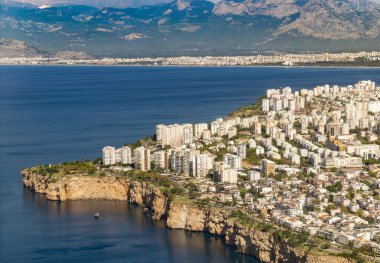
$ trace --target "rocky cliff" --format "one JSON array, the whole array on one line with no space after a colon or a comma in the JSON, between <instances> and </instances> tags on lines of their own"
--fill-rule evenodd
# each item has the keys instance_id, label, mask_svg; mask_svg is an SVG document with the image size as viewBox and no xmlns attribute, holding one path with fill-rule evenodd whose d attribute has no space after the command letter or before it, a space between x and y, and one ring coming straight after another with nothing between
<instances>
[{"instance_id":1,"label":"rocky cliff","mask_svg":"<svg viewBox=\"0 0 380 263\"><path fill-rule=\"evenodd\" d=\"M24 186L38 193L45 195L48 200L60 201L73 200L111 200L128 201L140 206L144 206L152 210L154 219L160 219L164 217L166 213L168 201L168 197L156 186L145 182L133 181L127 178L108 176L101 177L77 175L78 176L63 176L56 182L49 182L49 177L38 174L28 169L22 171Z\"/></svg>"},{"instance_id":2,"label":"rocky cliff","mask_svg":"<svg viewBox=\"0 0 380 263\"><path fill-rule=\"evenodd\" d=\"M145 182L133 180L123 177L118 177L66 176L62 177L56 182L49 182L49 178L38 174L30 170L22 170L23 182L26 187L38 193L45 195L47 199L60 201L73 200L88 200L96 199L128 201L137 205L144 206L152 210L153 220L166 219L168 228L208 232L212 234L223 236L227 244L236 247L238 252L251 255L264 262L293 262L316 263L328 262L341 263L350 263L355 261L340 257L308 254L303 250L291 247L285 241L278 238L270 232L265 232L245 226L235 219L230 217L228 212L221 208L211 207L201 207L195 204L171 200L158 186Z\"/></svg>"},{"instance_id":3,"label":"rocky cliff","mask_svg":"<svg viewBox=\"0 0 380 263\"><path fill-rule=\"evenodd\" d=\"M266 262L293 262L316 263L328 262L341 263L355 262L342 257L306 254L303 250L289 246L285 241L278 238L270 232L265 232L242 225L239 221L229 217L228 213L222 209L210 207L202 208L192 205L174 203L169 205L166 224L169 228L182 229L193 231L202 231L217 235L224 236L226 243L236 247L239 253L252 255L261 261Z\"/></svg>"}]
</instances>

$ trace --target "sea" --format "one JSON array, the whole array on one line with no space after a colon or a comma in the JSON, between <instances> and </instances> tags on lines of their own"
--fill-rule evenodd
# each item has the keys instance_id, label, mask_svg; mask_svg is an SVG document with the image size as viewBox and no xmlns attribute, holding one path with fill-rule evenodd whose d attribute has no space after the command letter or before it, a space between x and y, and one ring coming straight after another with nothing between
<instances>
[{"instance_id":1,"label":"sea","mask_svg":"<svg viewBox=\"0 0 380 263\"><path fill-rule=\"evenodd\" d=\"M186 262L260 262L252 257L236 253L234 248L225 245L223 238L207 234L167 229L162 221L152 221L149 213L144 213L142 209L123 202L103 201L82 201L54 202L23 188L20 172L22 168L43 164L53 164L65 161L93 159L101 156L102 147L109 145L118 147L155 133L155 125L161 124L209 122L218 117L222 117L242 106L252 104L270 88L290 87L296 90L327 84L349 85L361 80L372 80L380 83L380 68L256 67L130 67L104 66L0 66L0 262ZM93 213L100 211L102 216L99 220L94 220Z\"/></svg>"}]
</instances>

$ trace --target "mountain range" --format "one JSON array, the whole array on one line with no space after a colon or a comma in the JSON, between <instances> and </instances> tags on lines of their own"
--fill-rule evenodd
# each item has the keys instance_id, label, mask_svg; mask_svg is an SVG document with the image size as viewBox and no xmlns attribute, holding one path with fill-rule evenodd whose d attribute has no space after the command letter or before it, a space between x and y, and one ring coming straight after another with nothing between
<instances>
[{"instance_id":1,"label":"mountain range","mask_svg":"<svg viewBox=\"0 0 380 263\"><path fill-rule=\"evenodd\" d=\"M49 6L54 6L77 5L84 5L93 6L99 8L111 7L120 8L135 7L139 7L147 5L154 5L164 3L168 3L173 0L17 0L18 3L30 4L38 6L48 5Z\"/></svg>"},{"instance_id":2,"label":"mountain range","mask_svg":"<svg viewBox=\"0 0 380 263\"><path fill-rule=\"evenodd\" d=\"M178 0L171 2L132 8L98 7L82 5L55 6L51 7L0 1L0 21L1 37L22 40L39 49L53 52L61 50L84 51L96 56L146 56L193 55L217 55L246 54L255 52L276 51L341 51L380 50L380 5L368 0L223 0L216 3L204 0Z\"/></svg>"}]
</instances>

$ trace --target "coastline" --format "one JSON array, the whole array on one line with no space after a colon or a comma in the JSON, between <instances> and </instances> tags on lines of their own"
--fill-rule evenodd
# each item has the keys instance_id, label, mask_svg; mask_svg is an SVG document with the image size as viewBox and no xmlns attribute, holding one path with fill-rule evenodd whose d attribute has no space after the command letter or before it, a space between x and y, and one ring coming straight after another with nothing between
<instances>
[{"instance_id":1,"label":"coastline","mask_svg":"<svg viewBox=\"0 0 380 263\"><path fill-rule=\"evenodd\" d=\"M172 200L167 187L159 188L158 192L152 192L150 184L140 184L137 191L133 180L126 180L130 174L109 172L110 177L97 173L77 174L70 172L61 173L59 169L55 172L49 172L50 167L55 168L57 167L48 165L42 174L34 173L33 177L38 179L29 182L28 173L22 172L25 186L34 191L45 195L47 199L56 201L77 200L117 200L130 202L153 210L153 220L165 219L167 227L193 231L206 232L224 237L227 244L236 247L238 252L251 255L265 262L357 262L355 258L350 257L344 250L336 250L334 256L329 249L322 251L318 249L309 254L311 241L301 246L301 250L296 249L299 245L289 245L282 235L278 236L276 230L283 231L276 228L274 232L267 233L266 222L258 218L249 221L247 226L246 216L242 218L238 215L232 215L228 209L234 208L228 205L224 207L228 211L219 209L219 214L223 214L220 219L216 219L219 230L209 228L211 208L203 203L199 203L200 199L195 198L198 202L184 198ZM120 179L120 175L125 176L121 186L112 187L113 183L109 181L102 182L104 178L112 181L112 178ZM263 235L267 235L265 243L270 243L264 249L261 245L262 241L254 241L256 236ZM95 179L95 185L100 182L101 188L92 188ZM78 180L80 181L85 179L79 186L83 189L78 189ZM331 256L335 257L340 254L339 259L331 259ZM112 196L115 189L121 190L116 192L116 196ZM161 203L157 209L155 202ZM217 210L219 206L217 202L214 206ZM53 181L49 180L51 176L55 177ZM318 257L311 260L307 257ZM235 232L242 229L243 233ZM161 196L157 202L156 196ZM339 261L343 258L349 261ZM74 184L69 182L74 179ZM280 246L275 242L281 242ZM321 260L322 256L327 258ZM215 226L215 222L210 222ZM318 243L313 243L318 247ZM253 231L251 228L253 223Z\"/></svg>"},{"instance_id":2,"label":"coastline","mask_svg":"<svg viewBox=\"0 0 380 263\"><path fill-rule=\"evenodd\" d=\"M321 69L325 68L342 69L380 69L380 66L354 66L348 65L350 66L341 65L337 66L329 65L296 65L292 66L276 65L155 65L149 64L151 65L131 65L109 64L111 65L105 64L52 64L48 63L44 64L4 64L0 63L0 67L35 67L122 67L131 67L144 68L144 67L148 68L152 67L153 68L282 68L286 69L297 68L310 68Z\"/></svg>"},{"instance_id":3,"label":"coastline","mask_svg":"<svg viewBox=\"0 0 380 263\"><path fill-rule=\"evenodd\" d=\"M151 209L153 220L164 220L167 227L171 229L179 229L198 232L205 232L222 237L227 245L235 247L237 252L242 254L251 255L263 262L293 262L316 263L332 262L341 263L353 263L355 260L339 256L314 253L290 246L284 238L273 232L260 229L261 225L249 225L240 220L223 208L197 204L189 200L174 198L167 193L162 188L153 183L133 179L114 176L97 177L80 175L66 175L54 182L49 182L48 177L39 174L29 169L24 169L21 173L23 177L23 183L25 187L32 191L45 196L48 200L62 202L70 200L111 200L124 201Z\"/></svg>"}]
</instances>

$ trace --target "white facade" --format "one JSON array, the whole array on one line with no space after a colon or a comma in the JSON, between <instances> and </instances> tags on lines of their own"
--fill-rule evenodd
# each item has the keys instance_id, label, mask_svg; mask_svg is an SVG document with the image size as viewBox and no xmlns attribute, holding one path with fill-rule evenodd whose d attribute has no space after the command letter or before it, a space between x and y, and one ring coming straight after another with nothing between
<instances>
[{"instance_id":1,"label":"white facade","mask_svg":"<svg viewBox=\"0 0 380 263\"><path fill-rule=\"evenodd\" d=\"M247 148L246 144L238 144L237 146L237 150L236 154L242 158L242 159L246 158L246 148Z\"/></svg>"},{"instance_id":2,"label":"white facade","mask_svg":"<svg viewBox=\"0 0 380 263\"><path fill-rule=\"evenodd\" d=\"M131 152L131 148L127 146L123 146L122 148L116 149L114 148L116 147L107 146L105 147L104 147L102 151L103 155L103 164L106 165L112 165L118 163L127 164L131 164L132 162Z\"/></svg>"},{"instance_id":3,"label":"white facade","mask_svg":"<svg viewBox=\"0 0 380 263\"><path fill-rule=\"evenodd\" d=\"M211 131L209 130L204 130L203 132L202 130L202 134L201 136L202 140L209 140L211 137Z\"/></svg>"},{"instance_id":4,"label":"white facade","mask_svg":"<svg viewBox=\"0 0 380 263\"><path fill-rule=\"evenodd\" d=\"M182 170L184 175L188 176L191 175L193 166L192 165L193 157L201 152L197 151L199 150L194 150L188 149L190 150L186 150L183 154L183 166Z\"/></svg>"},{"instance_id":5,"label":"white facade","mask_svg":"<svg viewBox=\"0 0 380 263\"><path fill-rule=\"evenodd\" d=\"M236 169L241 169L241 165L242 161L241 162L241 157L237 156L238 155L229 154L225 154L223 157L223 163L227 166Z\"/></svg>"},{"instance_id":6,"label":"white facade","mask_svg":"<svg viewBox=\"0 0 380 263\"><path fill-rule=\"evenodd\" d=\"M236 184L237 184L238 174L236 169L231 168L227 167L223 167L220 172L220 178L221 182L225 183Z\"/></svg>"},{"instance_id":7,"label":"white facade","mask_svg":"<svg viewBox=\"0 0 380 263\"><path fill-rule=\"evenodd\" d=\"M193 156L192 159L192 176L197 178L206 177L206 176L213 167L214 163L214 156L208 153L204 153L202 154L198 154Z\"/></svg>"},{"instance_id":8,"label":"white facade","mask_svg":"<svg viewBox=\"0 0 380 263\"><path fill-rule=\"evenodd\" d=\"M157 168L168 169L169 167L169 155L167 151L156 151L154 154L154 163Z\"/></svg>"},{"instance_id":9,"label":"white facade","mask_svg":"<svg viewBox=\"0 0 380 263\"><path fill-rule=\"evenodd\" d=\"M151 170L151 166L150 151L149 149L146 149L142 146L137 148L134 151L134 162L135 168L140 170L143 171L147 171Z\"/></svg>"},{"instance_id":10,"label":"white facade","mask_svg":"<svg viewBox=\"0 0 380 263\"><path fill-rule=\"evenodd\" d=\"M115 148L110 146L105 146L102 151L103 155L103 165L112 165L116 163L115 156Z\"/></svg>"},{"instance_id":11,"label":"white facade","mask_svg":"<svg viewBox=\"0 0 380 263\"><path fill-rule=\"evenodd\" d=\"M268 99L263 99L262 102L262 109L264 112L268 112L270 109L270 100Z\"/></svg>"},{"instance_id":12,"label":"white facade","mask_svg":"<svg viewBox=\"0 0 380 263\"><path fill-rule=\"evenodd\" d=\"M237 135L237 128L235 127L230 127L228 130L228 138L231 138Z\"/></svg>"},{"instance_id":13,"label":"white facade","mask_svg":"<svg viewBox=\"0 0 380 263\"><path fill-rule=\"evenodd\" d=\"M208 129L208 124L206 123L199 123L194 125L194 136L199 138L200 137L201 137L203 131L209 130Z\"/></svg>"},{"instance_id":14,"label":"white facade","mask_svg":"<svg viewBox=\"0 0 380 263\"><path fill-rule=\"evenodd\" d=\"M170 163L170 169L179 173L183 173L183 151L174 151L176 152L172 152L169 157Z\"/></svg>"},{"instance_id":15,"label":"white facade","mask_svg":"<svg viewBox=\"0 0 380 263\"><path fill-rule=\"evenodd\" d=\"M251 181L256 181L260 180L261 176L261 173L258 171L253 170L249 170L248 172L248 176Z\"/></svg>"},{"instance_id":16,"label":"white facade","mask_svg":"<svg viewBox=\"0 0 380 263\"><path fill-rule=\"evenodd\" d=\"M158 142L165 146L165 145L169 145L172 147L178 147L184 144L188 144L192 143L193 139L193 128L192 124L187 124L181 125L177 124L171 125L165 125L161 124L156 126L156 136L157 142Z\"/></svg>"},{"instance_id":17,"label":"white facade","mask_svg":"<svg viewBox=\"0 0 380 263\"><path fill-rule=\"evenodd\" d=\"M380 101L371 101L369 102L368 103L368 111L371 112L376 113L380 112Z\"/></svg>"}]
</instances>

